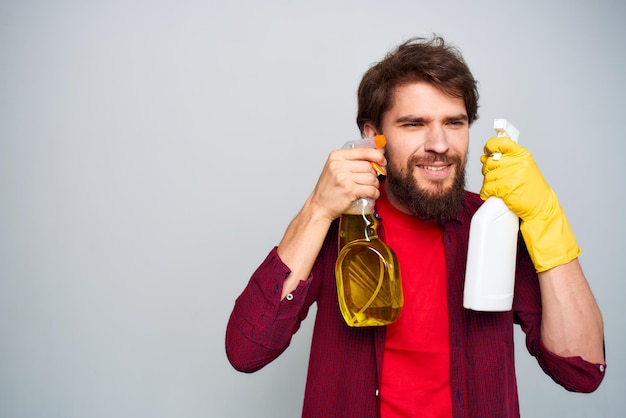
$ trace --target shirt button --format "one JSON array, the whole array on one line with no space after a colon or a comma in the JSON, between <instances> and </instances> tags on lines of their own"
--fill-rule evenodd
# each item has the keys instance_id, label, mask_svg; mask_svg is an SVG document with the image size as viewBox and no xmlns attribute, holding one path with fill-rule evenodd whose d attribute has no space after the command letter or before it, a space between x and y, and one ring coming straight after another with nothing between
<instances>
[{"instance_id":1,"label":"shirt button","mask_svg":"<svg viewBox=\"0 0 626 418\"><path fill-rule=\"evenodd\" d=\"M599 370L601 373L605 371L605 367L604 365L600 365L599 368Z\"/></svg>"},{"instance_id":2,"label":"shirt button","mask_svg":"<svg viewBox=\"0 0 626 418\"><path fill-rule=\"evenodd\" d=\"M377 388L375 392L376 397L380 396L379 395L379 391Z\"/></svg>"},{"instance_id":3,"label":"shirt button","mask_svg":"<svg viewBox=\"0 0 626 418\"><path fill-rule=\"evenodd\" d=\"M293 299L293 296L290 292L286 297L287 300L290 301Z\"/></svg>"}]
</instances>

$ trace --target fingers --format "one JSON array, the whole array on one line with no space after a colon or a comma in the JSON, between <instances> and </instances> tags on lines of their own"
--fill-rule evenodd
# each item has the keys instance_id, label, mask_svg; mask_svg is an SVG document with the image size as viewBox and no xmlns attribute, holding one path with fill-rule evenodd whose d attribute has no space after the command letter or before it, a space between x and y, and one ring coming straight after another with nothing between
<instances>
[{"instance_id":1,"label":"fingers","mask_svg":"<svg viewBox=\"0 0 626 418\"><path fill-rule=\"evenodd\" d=\"M356 175L353 179L357 184L363 184L368 185L372 183L372 179L376 179L378 173L375 165L385 166L387 162L384 156L380 150L365 148L358 148L354 149L337 150L330 153L325 170L334 175L345 176L350 177ZM361 175L366 173L368 176Z\"/></svg>"},{"instance_id":2,"label":"fingers","mask_svg":"<svg viewBox=\"0 0 626 418\"><path fill-rule=\"evenodd\" d=\"M334 218L340 215L358 198L378 199L379 195L379 183L376 172L372 166L372 161L385 166L386 161L381 151L373 149L360 148L354 149L337 150L330 153L328 159L312 194L313 203Z\"/></svg>"},{"instance_id":3,"label":"fingers","mask_svg":"<svg viewBox=\"0 0 626 418\"><path fill-rule=\"evenodd\" d=\"M491 171L503 168L509 168L515 166L528 159L532 160L532 155L525 149L507 137L495 137L488 140L484 147L485 154L480 157L482 164L482 173L485 177Z\"/></svg>"},{"instance_id":4,"label":"fingers","mask_svg":"<svg viewBox=\"0 0 626 418\"><path fill-rule=\"evenodd\" d=\"M334 160L357 161L367 161L371 163L375 163L381 166L385 166L387 162L381 149L365 148L355 148L351 149L346 149L336 150L330 153L329 157L329 161Z\"/></svg>"},{"instance_id":5,"label":"fingers","mask_svg":"<svg viewBox=\"0 0 626 418\"><path fill-rule=\"evenodd\" d=\"M480 191L480 196L484 200L491 196L502 198L510 209L523 220L530 219L537 213L541 213L550 202L549 195L550 188L543 177L530 152L507 138L491 138L485 146L485 153L502 153L500 160L489 154L481 156L481 162L483 163L482 172L484 176L483 184Z\"/></svg>"},{"instance_id":6,"label":"fingers","mask_svg":"<svg viewBox=\"0 0 626 418\"><path fill-rule=\"evenodd\" d=\"M507 156L504 153L499 161L495 161L489 156L483 166L483 186L481 190L481 197L485 198L491 195L497 196L506 200L511 191L521 185L526 184L529 176L534 176L536 168L532 159Z\"/></svg>"},{"instance_id":7,"label":"fingers","mask_svg":"<svg viewBox=\"0 0 626 418\"><path fill-rule=\"evenodd\" d=\"M485 174L485 176L480 192L480 197L484 200L491 196L495 196L506 200L507 196L510 191L511 187L509 183L505 181L503 181L501 177L492 173Z\"/></svg>"},{"instance_id":8,"label":"fingers","mask_svg":"<svg viewBox=\"0 0 626 418\"><path fill-rule=\"evenodd\" d=\"M357 161L343 160L341 161L330 161L326 168L325 173L328 187L337 188L337 192L345 195L351 202L357 198L361 197L372 198L378 198L377 190L379 186L377 174L369 161Z\"/></svg>"},{"instance_id":9,"label":"fingers","mask_svg":"<svg viewBox=\"0 0 626 418\"><path fill-rule=\"evenodd\" d=\"M485 143L484 150L485 155L492 155L497 153L504 154L516 154L522 152L526 150L514 141L507 137L492 137Z\"/></svg>"}]
</instances>

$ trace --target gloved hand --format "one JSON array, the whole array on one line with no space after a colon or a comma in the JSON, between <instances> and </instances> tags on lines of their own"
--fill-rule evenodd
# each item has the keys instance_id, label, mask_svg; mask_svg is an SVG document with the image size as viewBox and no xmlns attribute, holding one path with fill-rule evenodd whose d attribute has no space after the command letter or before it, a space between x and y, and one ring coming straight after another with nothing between
<instances>
[{"instance_id":1,"label":"gloved hand","mask_svg":"<svg viewBox=\"0 0 626 418\"><path fill-rule=\"evenodd\" d=\"M491 196L500 197L506 204L521 220L521 231L537 272L542 272L575 259L581 253L564 212L558 202L556 195L546 182L529 152L507 137L495 137L488 140L484 148L485 155L481 156L483 180L480 196L484 200ZM494 159L493 154L501 153L499 160Z\"/></svg>"}]
</instances>

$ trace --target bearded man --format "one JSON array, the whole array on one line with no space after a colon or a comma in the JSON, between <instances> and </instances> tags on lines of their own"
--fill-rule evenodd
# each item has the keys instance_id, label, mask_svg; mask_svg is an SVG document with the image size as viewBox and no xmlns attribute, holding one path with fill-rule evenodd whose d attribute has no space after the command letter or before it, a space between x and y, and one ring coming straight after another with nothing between
<instances>
[{"instance_id":1,"label":"bearded man","mask_svg":"<svg viewBox=\"0 0 626 418\"><path fill-rule=\"evenodd\" d=\"M397 47L366 72L359 85L357 124L363 137L386 136L386 150L366 148L342 149L331 152L316 185L278 244L259 266L235 304L226 332L226 352L235 369L253 373L283 353L314 302L317 306L302 416L307 417L519 417L513 352L513 326L518 323L527 336L527 348L547 374L568 390L586 392L594 391L603 379L605 367L602 317L577 258L580 251L554 193L545 182L529 152L506 138L492 138L487 142L483 158L485 179L480 195L464 190L470 126L477 118L478 94L475 80L458 50L440 38L413 38ZM334 266L337 258L338 217L358 198L376 199L376 212L381 221L380 236L396 252L401 273L405 304L397 321L384 327L349 327L343 319L338 305ZM500 196L521 221L513 308L507 312L477 312L463 308L462 301L470 218L489 195ZM387 178L381 181L371 163L387 166ZM490 157L495 152L502 154L497 162Z\"/></svg>"}]
</instances>

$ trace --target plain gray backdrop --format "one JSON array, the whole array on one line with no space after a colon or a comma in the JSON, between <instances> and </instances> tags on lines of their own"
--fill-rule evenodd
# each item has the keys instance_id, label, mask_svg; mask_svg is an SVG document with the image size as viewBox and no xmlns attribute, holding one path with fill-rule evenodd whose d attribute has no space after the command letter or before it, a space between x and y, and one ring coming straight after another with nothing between
<instances>
[{"instance_id":1,"label":"plain gray backdrop","mask_svg":"<svg viewBox=\"0 0 626 418\"><path fill-rule=\"evenodd\" d=\"M284 355L254 375L238 374L226 360L223 335L234 301L312 189L330 150L359 137L355 122L355 92L362 73L394 46L412 36L438 33L460 48L479 82L481 97L480 119L472 126L468 188L477 192L481 182L479 157L495 118L507 118L521 130L520 142L530 150L565 209L583 251L580 260L605 318L608 370L602 386L592 395L570 394L546 377L524 347L521 330L516 335L516 356L522 416L531 417L622 417L626 408L626 340L623 320L626 291L622 263L626 244L623 159L626 154L624 127L626 3L621 0L581 1L330 1L1 0L0 5L0 417L293 417L300 416L314 308Z\"/></svg>"}]
</instances>

